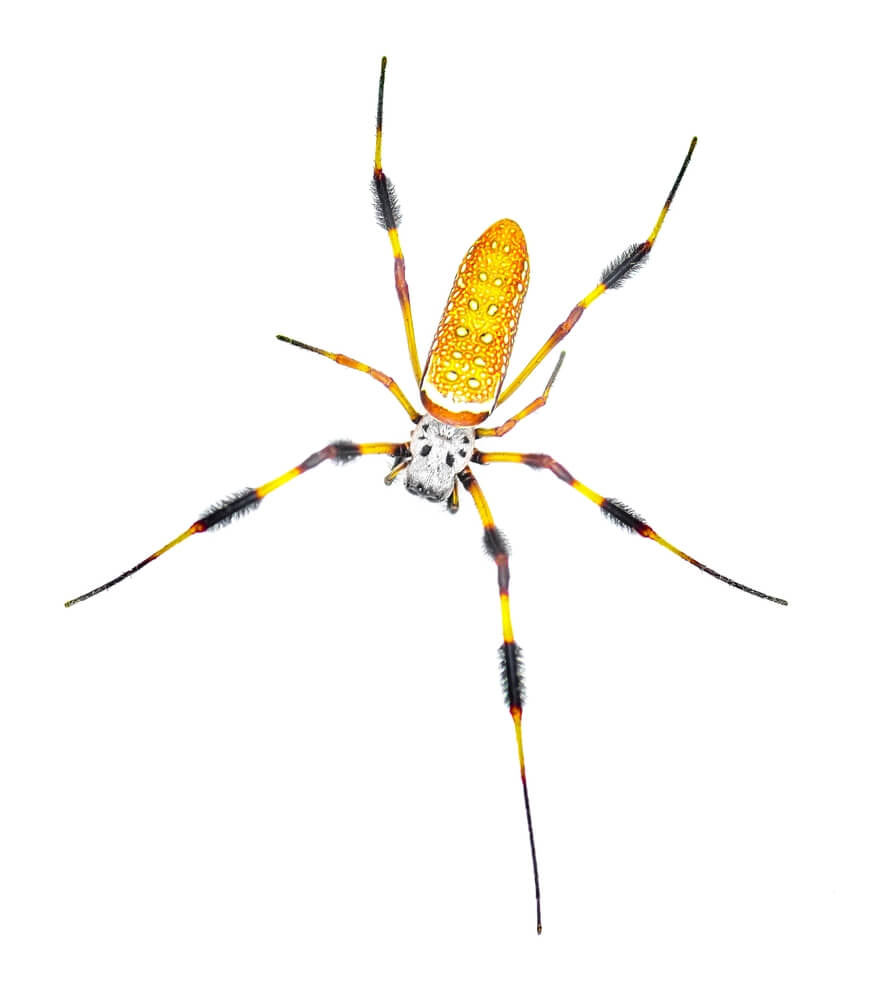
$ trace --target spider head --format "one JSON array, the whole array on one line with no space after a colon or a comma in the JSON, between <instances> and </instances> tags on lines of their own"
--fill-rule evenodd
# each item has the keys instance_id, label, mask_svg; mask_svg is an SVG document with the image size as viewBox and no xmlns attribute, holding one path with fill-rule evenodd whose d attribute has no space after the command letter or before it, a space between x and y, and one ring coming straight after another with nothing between
<instances>
[{"instance_id":1,"label":"spider head","mask_svg":"<svg viewBox=\"0 0 878 1000\"><path fill-rule=\"evenodd\" d=\"M429 415L423 415L417 423L411 437L411 460L406 469L405 484L407 490L413 494L434 502L444 502L450 497L456 477L468 463L473 453L475 436L472 428L452 426L441 422Z\"/></svg>"}]
</instances>

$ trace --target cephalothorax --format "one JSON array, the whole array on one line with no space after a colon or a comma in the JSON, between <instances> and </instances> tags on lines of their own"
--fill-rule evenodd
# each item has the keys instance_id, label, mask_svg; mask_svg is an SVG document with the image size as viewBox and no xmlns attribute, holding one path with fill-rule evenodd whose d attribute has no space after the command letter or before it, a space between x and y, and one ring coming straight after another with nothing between
<instances>
[{"instance_id":1,"label":"cephalothorax","mask_svg":"<svg viewBox=\"0 0 878 1000\"><path fill-rule=\"evenodd\" d=\"M343 440L330 443L288 471L258 487L242 490L206 510L188 529L130 569L101 586L67 602L67 607L94 596L128 577L191 536L222 526L257 507L266 495L329 459L342 463L363 455L390 455L394 464L384 480L389 484L404 470L407 491L434 502L446 502L450 511L458 510L458 482L471 495L483 525L485 549L496 564L502 624L501 678L514 728L527 823L537 911L537 932L541 930L540 889L522 742L523 683L521 673L521 652L513 634L509 598L509 559L507 547L470 466L512 462L547 470L601 508L603 513L623 528L650 539L710 575L738 589L781 605L787 602L734 581L699 562L658 535L643 518L621 501L600 495L575 478L554 458L542 453L484 452L474 447L478 438L504 436L520 421L544 405L564 357L563 351L541 395L496 427L481 426L498 405L506 401L570 332L586 308L607 290L619 286L642 265L655 242L695 148L694 138L650 235L643 242L632 244L605 268L596 287L577 304L508 386L505 380L529 278L529 261L522 229L508 218L494 223L471 245L455 276L448 300L422 371L417 353L404 261L398 235L399 213L395 191L383 171L381 156L383 101L386 60L381 60L373 180L375 206L379 222L387 230L393 252L395 284L405 326L410 362L426 414L417 411L393 379L361 362L281 335L279 339L371 376L393 393L415 426L409 442L358 444Z\"/></svg>"},{"instance_id":2,"label":"cephalothorax","mask_svg":"<svg viewBox=\"0 0 878 1000\"><path fill-rule=\"evenodd\" d=\"M425 415L419 419L411 438L410 452L411 456L406 467L405 485L409 492L434 502L447 501L451 497L457 477L465 468L472 456L474 449L475 429L471 427L460 427L445 423L429 415Z\"/></svg>"}]
</instances>

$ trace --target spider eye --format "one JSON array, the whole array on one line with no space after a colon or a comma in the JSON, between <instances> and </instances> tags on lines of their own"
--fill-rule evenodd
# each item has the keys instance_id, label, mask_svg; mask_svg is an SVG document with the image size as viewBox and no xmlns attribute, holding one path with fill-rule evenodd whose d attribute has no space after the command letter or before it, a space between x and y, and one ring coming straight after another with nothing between
<instances>
[{"instance_id":1,"label":"spider eye","mask_svg":"<svg viewBox=\"0 0 878 1000\"><path fill-rule=\"evenodd\" d=\"M426 445L421 448L420 455L425 458L430 452L432 447L431 445Z\"/></svg>"}]
</instances>

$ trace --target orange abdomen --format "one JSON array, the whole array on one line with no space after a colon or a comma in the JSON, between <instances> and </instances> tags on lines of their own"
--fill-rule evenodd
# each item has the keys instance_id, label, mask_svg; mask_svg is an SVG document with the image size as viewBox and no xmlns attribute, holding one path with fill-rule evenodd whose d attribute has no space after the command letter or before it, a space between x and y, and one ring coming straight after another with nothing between
<instances>
[{"instance_id":1,"label":"orange abdomen","mask_svg":"<svg viewBox=\"0 0 878 1000\"><path fill-rule=\"evenodd\" d=\"M423 405L432 416L447 423L459 426L477 426L493 411L505 376L529 279L529 265L526 242L521 228L513 220L505 219L495 223L484 232L466 254L459 268L427 359L420 388Z\"/></svg>"}]
</instances>

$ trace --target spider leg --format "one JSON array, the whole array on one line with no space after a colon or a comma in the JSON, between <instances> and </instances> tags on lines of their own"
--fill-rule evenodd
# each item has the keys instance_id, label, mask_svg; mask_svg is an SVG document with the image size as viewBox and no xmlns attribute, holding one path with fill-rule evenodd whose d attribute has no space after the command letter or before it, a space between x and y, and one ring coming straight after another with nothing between
<instances>
[{"instance_id":1,"label":"spider leg","mask_svg":"<svg viewBox=\"0 0 878 1000\"><path fill-rule=\"evenodd\" d=\"M578 302L568 316L557 328L515 379L500 392L496 406L500 404L514 392L544 359L567 335L578 321L585 309L608 289L619 286L643 265L656 239L692 156L697 140L693 137L685 158L652 231L644 242L632 244L603 270L599 284L584 298Z\"/></svg>"},{"instance_id":2,"label":"spider leg","mask_svg":"<svg viewBox=\"0 0 878 1000\"><path fill-rule=\"evenodd\" d=\"M245 489L215 504L202 514L187 530L128 570L97 588L65 602L65 607L70 607L110 588L138 571L189 537L225 525L256 508L265 496L328 459L332 459L340 463L346 463L361 455L383 454L398 457L408 454L408 446L404 444L382 443L360 444L344 441L337 441L312 454L301 463L280 476L256 488Z\"/></svg>"},{"instance_id":3,"label":"spider leg","mask_svg":"<svg viewBox=\"0 0 878 1000\"><path fill-rule=\"evenodd\" d=\"M391 469L385 477L384 480L385 485L391 485L397 476L407 468L411 461L411 456L408 452L406 455L396 455L394 458L394 463Z\"/></svg>"},{"instance_id":4,"label":"spider leg","mask_svg":"<svg viewBox=\"0 0 878 1000\"><path fill-rule=\"evenodd\" d=\"M394 380L387 375L361 362L355 360L345 355L331 352L279 334L275 336L278 340L323 356L343 366L368 374L388 389L401 404L412 421L416 422L421 415L412 405Z\"/></svg>"},{"instance_id":5,"label":"spider leg","mask_svg":"<svg viewBox=\"0 0 878 1000\"><path fill-rule=\"evenodd\" d=\"M447 501L447 508L450 513L454 514L458 512L459 508L459 496L457 480L455 480L453 487L452 492Z\"/></svg>"},{"instance_id":6,"label":"spider leg","mask_svg":"<svg viewBox=\"0 0 878 1000\"><path fill-rule=\"evenodd\" d=\"M521 725L524 690L521 668L521 651L514 638L509 605L509 570L508 551L504 538L496 526L484 495L468 465L459 475L460 482L473 498L484 527L484 543L486 550L496 563L501 607L503 644L500 648L501 675L506 695L507 704L514 723L517 748L527 823L535 891L537 916L537 934L541 933L541 909L538 871L530 806L526 777Z\"/></svg>"},{"instance_id":7,"label":"spider leg","mask_svg":"<svg viewBox=\"0 0 878 1000\"><path fill-rule=\"evenodd\" d=\"M381 157L382 145L383 103L385 74L387 61L385 56L381 63L376 121L376 137L372 186L376 214L379 224L388 232L394 259L394 274L395 284L405 327L409 355L416 382L420 384L422 374L416 347L409 291L405 275L405 265L397 230L401 222L401 215L395 189L383 170Z\"/></svg>"},{"instance_id":8,"label":"spider leg","mask_svg":"<svg viewBox=\"0 0 878 1000\"><path fill-rule=\"evenodd\" d=\"M475 429L475 437L498 437L503 436L513 429L516 424L537 410L543 407L547 402L549 393L566 356L566 352L562 351L542 394L516 414L497 427L491 428L480 427Z\"/></svg>"},{"instance_id":9,"label":"spider leg","mask_svg":"<svg viewBox=\"0 0 878 1000\"><path fill-rule=\"evenodd\" d=\"M602 496L574 478L563 466L549 455L534 453L492 452L486 453L475 451L471 460L479 464L504 463L521 463L537 469L546 469L601 508L605 515L624 528L654 541L677 556L720 581L752 595L783 605L789 604L785 599L775 597L740 583L712 569L687 554L660 536L646 521L620 500Z\"/></svg>"}]
</instances>

